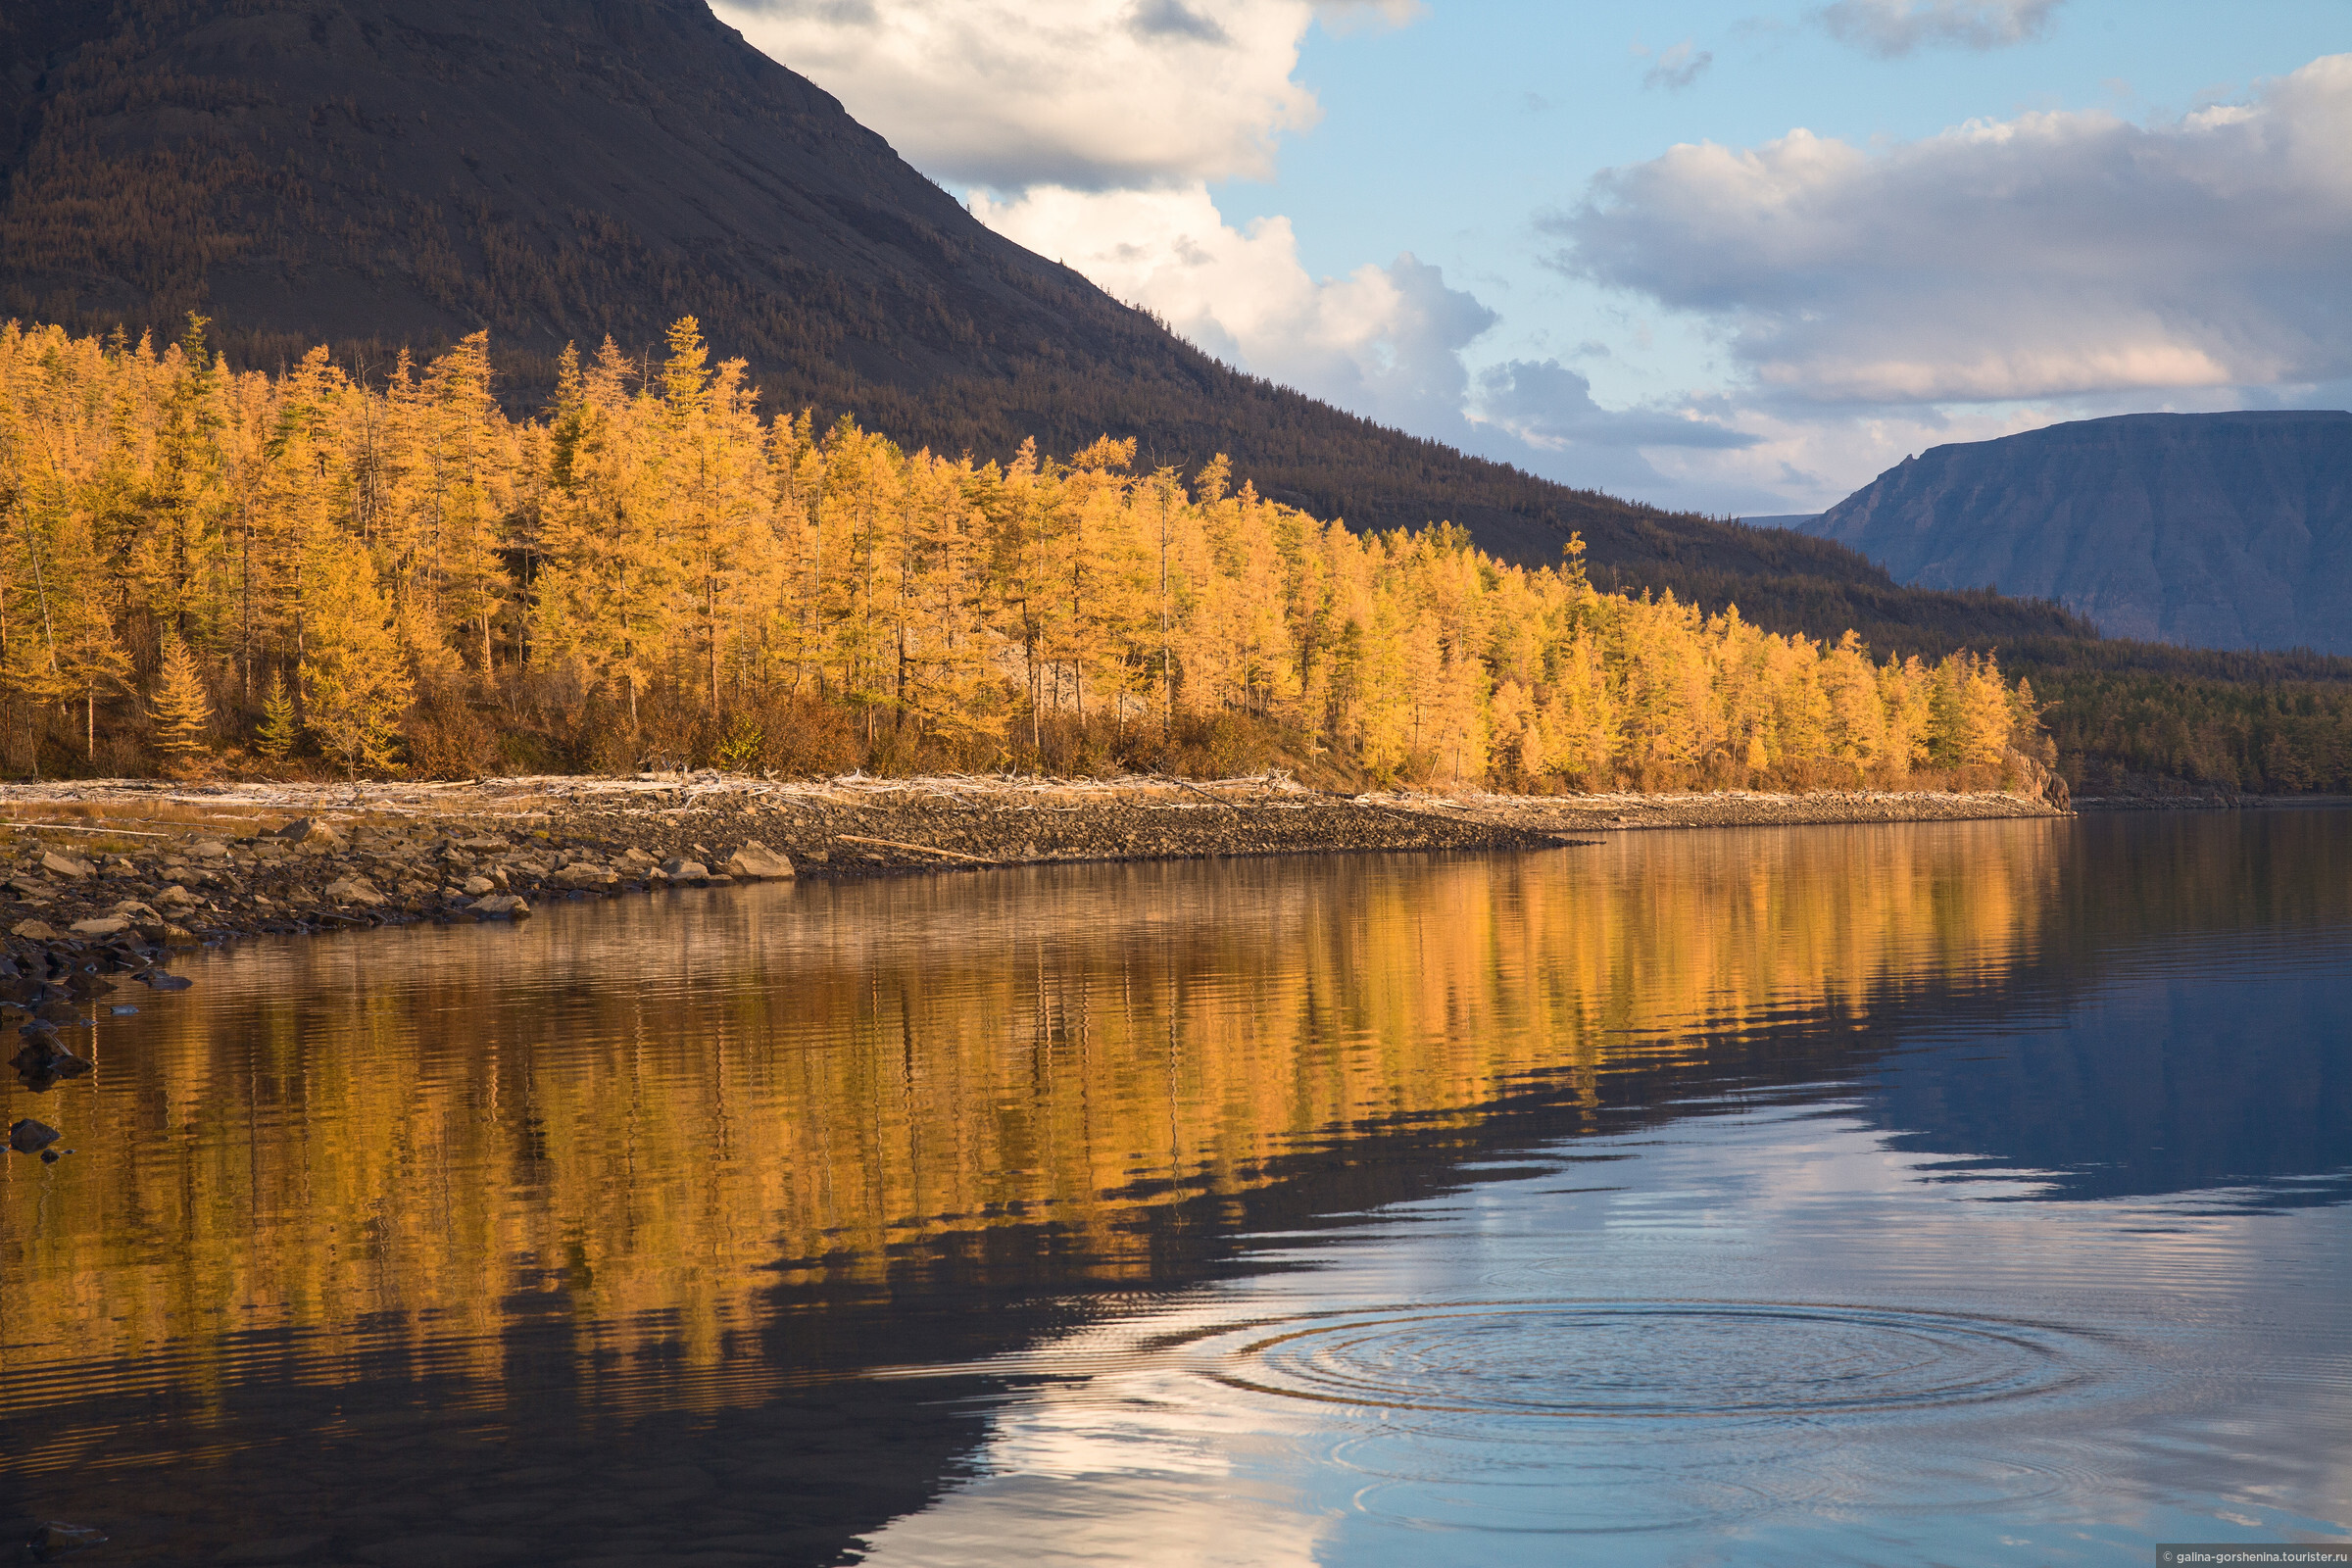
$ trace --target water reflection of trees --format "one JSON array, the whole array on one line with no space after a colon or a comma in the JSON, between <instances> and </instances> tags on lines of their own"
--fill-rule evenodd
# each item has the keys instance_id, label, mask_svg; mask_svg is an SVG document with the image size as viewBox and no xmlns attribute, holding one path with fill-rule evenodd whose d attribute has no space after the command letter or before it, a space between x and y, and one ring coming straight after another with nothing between
<instances>
[{"instance_id":1,"label":"water reflection of trees","mask_svg":"<svg viewBox=\"0 0 2352 1568\"><path fill-rule=\"evenodd\" d=\"M96 1086L52 1096L82 1152L60 1167L7 1166L8 1403L52 1408L107 1386L166 1388L188 1414L247 1377L334 1380L348 1357L449 1379L494 1400L515 1322L564 1323L589 1402L721 1402L759 1389L743 1360L796 1303L906 1289L906 1261L946 1238L1004 1234L966 1259L1042 1247L1084 1258L1090 1280L1146 1283L1166 1266L1163 1211L1200 1215L1376 1136L1472 1126L1532 1086L1567 1117L1631 1098L1668 1099L1733 1038L1799 1019L1832 1036L1918 997L2000 983L2041 941L2066 828L2032 822L1839 832L1690 834L1538 857L1111 867L841 886L567 909L515 932L459 929L315 941L236 956L191 997L103 1035Z\"/></svg>"},{"instance_id":2,"label":"water reflection of trees","mask_svg":"<svg viewBox=\"0 0 2352 1568\"><path fill-rule=\"evenodd\" d=\"M2346 964L2352 960L2352 840L2343 811L2284 809L2240 815L2190 813L2084 820L2064 837L2053 906L2042 922L2043 962L2021 977L2004 1006L1944 1050L1912 1050L1876 1089L1866 1110L1902 1151L1955 1156L1967 1166L2037 1173L2036 1197L2067 1200L2198 1194L2196 1201L2278 1207L2341 1202L2352 1190L2352 1078L2342 1049Z\"/></svg>"}]
</instances>

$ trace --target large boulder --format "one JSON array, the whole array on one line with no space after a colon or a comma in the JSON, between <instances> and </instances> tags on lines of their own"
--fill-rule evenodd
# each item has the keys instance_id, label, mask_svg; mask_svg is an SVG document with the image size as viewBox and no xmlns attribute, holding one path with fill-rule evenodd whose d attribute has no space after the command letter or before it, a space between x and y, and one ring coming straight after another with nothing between
<instances>
[{"instance_id":1,"label":"large boulder","mask_svg":"<svg viewBox=\"0 0 2352 1568\"><path fill-rule=\"evenodd\" d=\"M788 858L757 841L744 844L726 863L725 870L735 877L757 879L792 878L796 873Z\"/></svg>"}]
</instances>

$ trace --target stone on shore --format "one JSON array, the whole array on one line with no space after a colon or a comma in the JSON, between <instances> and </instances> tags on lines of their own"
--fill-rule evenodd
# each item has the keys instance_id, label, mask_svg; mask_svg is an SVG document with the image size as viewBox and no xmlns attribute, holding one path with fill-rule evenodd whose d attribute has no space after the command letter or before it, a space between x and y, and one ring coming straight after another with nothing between
<instances>
[{"instance_id":1,"label":"stone on shore","mask_svg":"<svg viewBox=\"0 0 2352 1568\"><path fill-rule=\"evenodd\" d=\"M673 880L700 880L708 878L710 874L708 867L703 862L675 857L662 865L662 872Z\"/></svg>"},{"instance_id":2,"label":"stone on shore","mask_svg":"<svg viewBox=\"0 0 2352 1568\"><path fill-rule=\"evenodd\" d=\"M44 853L39 862L43 869L54 875L76 879L91 875L96 868L89 862L51 851Z\"/></svg>"},{"instance_id":3,"label":"stone on shore","mask_svg":"<svg viewBox=\"0 0 2352 1568\"><path fill-rule=\"evenodd\" d=\"M63 1136L59 1131L31 1118L17 1120L11 1127L9 1135L9 1147L17 1152L31 1153L39 1152Z\"/></svg>"},{"instance_id":4,"label":"stone on shore","mask_svg":"<svg viewBox=\"0 0 2352 1568\"><path fill-rule=\"evenodd\" d=\"M341 836L328 824L316 818L302 816L276 830L273 837L290 844L328 847L341 844Z\"/></svg>"},{"instance_id":5,"label":"stone on shore","mask_svg":"<svg viewBox=\"0 0 2352 1568\"><path fill-rule=\"evenodd\" d=\"M42 921L35 919L26 919L19 922L12 928L12 935L30 941L53 941L58 939L59 933Z\"/></svg>"},{"instance_id":6,"label":"stone on shore","mask_svg":"<svg viewBox=\"0 0 2352 1568\"><path fill-rule=\"evenodd\" d=\"M586 889L602 889L618 880L617 874L602 866L587 862L574 862L565 866L554 873L552 880L562 886Z\"/></svg>"},{"instance_id":7,"label":"stone on shore","mask_svg":"<svg viewBox=\"0 0 2352 1568\"><path fill-rule=\"evenodd\" d=\"M496 892L496 884L487 877L476 875L466 879L461 886L461 890L466 896L478 898L491 895Z\"/></svg>"},{"instance_id":8,"label":"stone on shore","mask_svg":"<svg viewBox=\"0 0 2352 1568\"><path fill-rule=\"evenodd\" d=\"M341 905L358 905L369 907L381 906L387 898L364 876L353 874L341 877L327 885L323 893L330 902Z\"/></svg>"},{"instance_id":9,"label":"stone on shore","mask_svg":"<svg viewBox=\"0 0 2352 1568\"><path fill-rule=\"evenodd\" d=\"M110 936L129 928L131 921L122 916L103 916L73 922L70 929L74 935L88 937Z\"/></svg>"},{"instance_id":10,"label":"stone on shore","mask_svg":"<svg viewBox=\"0 0 2352 1568\"><path fill-rule=\"evenodd\" d=\"M529 917L532 911L527 902L517 895L494 895L479 900L470 906L476 915L520 919Z\"/></svg>"},{"instance_id":11,"label":"stone on shore","mask_svg":"<svg viewBox=\"0 0 2352 1568\"><path fill-rule=\"evenodd\" d=\"M725 870L735 877L753 879L792 878L796 873L788 858L759 842L751 841L741 846L726 863Z\"/></svg>"}]
</instances>

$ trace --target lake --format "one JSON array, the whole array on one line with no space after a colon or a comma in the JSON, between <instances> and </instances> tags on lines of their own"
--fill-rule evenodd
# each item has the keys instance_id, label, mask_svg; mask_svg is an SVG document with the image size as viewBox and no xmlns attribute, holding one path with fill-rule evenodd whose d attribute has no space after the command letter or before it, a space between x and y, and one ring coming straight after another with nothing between
<instances>
[{"instance_id":1,"label":"lake","mask_svg":"<svg viewBox=\"0 0 2352 1568\"><path fill-rule=\"evenodd\" d=\"M99 1070L39 1095L10 1079L4 1112L60 1126L66 1158L0 1162L0 1522L72 1521L112 1538L78 1562L427 1565L828 1563L2147 1563L2157 1541L2339 1540L2352 1524L2352 811L2284 811L1638 834L1546 853L1079 865L555 905L526 925L425 927L268 942L191 956L189 993L119 992L85 1032Z\"/></svg>"}]
</instances>

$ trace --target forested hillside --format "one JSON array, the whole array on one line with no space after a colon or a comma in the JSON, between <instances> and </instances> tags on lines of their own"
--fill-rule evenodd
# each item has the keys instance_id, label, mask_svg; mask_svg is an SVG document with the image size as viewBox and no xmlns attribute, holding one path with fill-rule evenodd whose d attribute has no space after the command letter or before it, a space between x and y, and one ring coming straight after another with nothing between
<instances>
[{"instance_id":1,"label":"forested hillside","mask_svg":"<svg viewBox=\"0 0 2352 1568\"><path fill-rule=\"evenodd\" d=\"M745 363L766 409L813 409L820 425L846 414L909 445L1006 464L1026 439L1067 454L1104 434L1138 442L1139 463L1195 472L1220 453L1259 495L1373 532L1449 519L1498 558L1543 566L1579 531L1600 581L1741 609L1768 627L1830 637L1852 625L1886 649L1931 650L2083 630L2053 606L1986 595L1911 593L1845 547L1576 490L1383 427L1215 363L1070 270L996 236L808 81L762 56L694 0L53 0L0 8L0 316L173 340L190 310L214 318L213 342L235 368L285 370L322 342L340 368L379 387L403 347L420 364L480 329L492 331L493 393L513 415L535 414L553 389L562 349L612 339L641 368L660 358L668 322L690 313Z\"/></svg>"},{"instance_id":2,"label":"forested hillside","mask_svg":"<svg viewBox=\"0 0 2352 1568\"><path fill-rule=\"evenodd\" d=\"M2046 708L2044 719L2061 753L2061 770L2078 793L2096 796L2191 788L2234 793L2352 795L2352 659L2302 652L2276 654L2196 650L2116 639L2029 641L2003 649L2014 670L2029 672Z\"/></svg>"},{"instance_id":3,"label":"forested hillside","mask_svg":"<svg viewBox=\"0 0 2352 1568\"><path fill-rule=\"evenodd\" d=\"M1981 655L1876 660L1856 636L1817 643L1675 601L1597 592L1573 542L1556 569L1498 563L1451 525L1365 534L1262 497L1224 463L1138 469L1133 443L1101 439L1061 462L1026 443L1008 464L907 450L852 422L760 414L739 359L715 365L692 318L672 324L662 361L642 368L610 345L588 361L566 352L544 416L514 420L499 407L483 334L420 368L397 361L382 390L358 384L317 348L279 376L221 368L194 324L177 346L13 327L0 332L0 752L10 771L305 767L470 774L493 769L633 768L653 760L778 768L1168 765L1263 738L1359 775L1551 788L1899 784L1921 775L1992 783L2045 750L2031 690Z\"/></svg>"}]
</instances>

